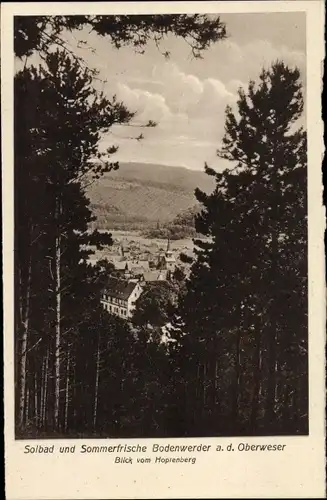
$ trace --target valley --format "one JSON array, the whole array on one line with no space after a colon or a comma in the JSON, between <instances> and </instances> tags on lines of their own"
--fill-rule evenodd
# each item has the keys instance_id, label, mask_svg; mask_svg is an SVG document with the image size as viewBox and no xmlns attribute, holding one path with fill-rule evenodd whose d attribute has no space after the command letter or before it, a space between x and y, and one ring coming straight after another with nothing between
<instances>
[{"instance_id":1,"label":"valley","mask_svg":"<svg viewBox=\"0 0 327 500\"><path fill-rule=\"evenodd\" d=\"M92 228L111 230L135 230L142 231L160 228L164 225L170 224L177 218L191 210L198 211L198 204L194 194L196 187L208 193L214 188L214 179L201 171L194 171L184 168L151 164L131 163L122 163L118 171L108 173L88 189L87 194L90 199L92 210L97 219L93 224ZM190 225L189 221L184 225Z\"/></svg>"}]
</instances>

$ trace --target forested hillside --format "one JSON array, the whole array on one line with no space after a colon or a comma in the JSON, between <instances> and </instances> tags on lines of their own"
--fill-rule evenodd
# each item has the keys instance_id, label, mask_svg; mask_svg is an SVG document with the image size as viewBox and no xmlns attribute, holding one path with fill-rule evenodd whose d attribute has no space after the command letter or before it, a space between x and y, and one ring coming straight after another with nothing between
<instances>
[{"instance_id":1,"label":"forested hillside","mask_svg":"<svg viewBox=\"0 0 327 500\"><path fill-rule=\"evenodd\" d=\"M99 229L153 229L157 223L161 225L171 221L182 213L193 207L197 203L194 192L197 187L207 193L211 192L214 186L212 179L205 175L204 171L194 171L184 168L150 164L130 163L121 165L118 171L113 171L101 178L101 181L92 184L87 192L91 202L91 208L97 220L92 224Z\"/></svg>"},{"instance_id":2,"label":"forested hillside","mask_svg":"<svg viewBox=\"0 0 327 500\"><path fill-rule=\"evenodd\" d=\"M167 239L168 237L172 240L179 240L185 238L190 238L196 236L195 219L198 214L200 210L200 206L197 204L184 211L180 212L173 220L162 225L157 223L156 227L145 231L144 235L150 238L160 238Z\"/></svg>"}]
</instances>

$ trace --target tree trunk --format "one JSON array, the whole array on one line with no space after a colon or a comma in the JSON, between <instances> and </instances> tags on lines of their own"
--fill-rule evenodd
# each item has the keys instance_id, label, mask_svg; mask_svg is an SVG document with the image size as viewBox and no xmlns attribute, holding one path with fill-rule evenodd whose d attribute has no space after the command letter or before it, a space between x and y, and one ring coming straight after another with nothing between
<instances>
[{"instance_id":1,"label":"tree trunk","mask_svg":"<svg viewBox=\"0 0 327 500\"><path fill-rule=\"evenodd\" d=\"M276 357L277 337L276 328L275 331L271 333L269 341L269 365L268 374L267 395L266 418L267 425L268 425L267 429L273 430L276 418L275 411L275 403L276 381Z\"/></svg>"},{"instance_id":2,"label":"tree trunk","mask_svg":"<svg viewBox=\"0 0 327 500\"><path fill-rule=\"evenodd\" d=\"M68 425L68 420L69 400L69 396L70 368L70 352L68 349L67 358L66 378L65 398L65 408L64 427L65 431L67 431Z\"/></svg>"},{"instance_id":3,"label":"tree trunk","mask_svg":"<svg viewBox=\"0 0 327 500\"><path fill-rule=\"evenodd\" d=\"M72 407L72 413L71 417L72 421L72 424L75 429L77 414L77 395L78 393L76 385L76 359L75 357L75 362L72 363L72 374L71 378L72 384L72 402L73 400Z\"/></svg>"},{"instance_id":4,"label":"tree trunk","mask_svg":"<svg viewBox=\"0 0 327 500\"><path fill-rule=\"evenodd\" d=\"M217 397L218 389L218 368L219 366L218 361L219 360L215 359L215 366L214 385L214 395L213 399L214 411L214 415L216 412ZM216 355L217 357L217 352Z\"/></svg>"},{"instance_id":5,"label":"tree trunk","mask_svg":"<svg viewBox=\"0 0 327 500\"><path fill-rule=\"evenodd\" d=\"M262 386L261 388L262 360L261 332L257 325L256 327L257 328L256 335L255 363L254 370L254 387L252 403L251 420L251 432L253 433L256 431L257 427L258 413Z\"/></svg>"},{"instance_id":6,"label":"tree trunk","mask_svg":"<svg viewBox=\"0 0 327 500\"><path fill-rule=\"evenodd\" d=\"M42 407L42 413L41 417L42 421L42 426L46 426L46 415L47 399L48 379L48 375L49 355L49 348L47 348L46 358L45 359L44 380L43 398Z\"/></svg>"},{"instance_id":7,"label":"tree trunk","mask_svg":"<svg viewBox=\"0 0 327 500\"><path fill-rule=\"evenodd\" d=\"M28 386L26 390L25 407L26 423L28 423L29 417L29 398L30 392Z\"/></svg>"},{"instance_id":8,"label":"tree trunk","mask_svg":"<svg viewBox=\"0 0 327 500\"><path fill-rule=\"evenodd\" d=\"M268 342L268 378L267 389L266 420L266 428L273 431L276 419L275 410L276 373L277 343L278 307L276 303L279 292L274 278L279 275L277 274L281 271L275 267L278 260L278 255L279 251L278 244L278 221L279 213L278 198L274 196L271 206L271 223L272 227L271 232L271 274L273 278L271 284L271 305L269 313L270 313L270 328ZM278 165L274 165L272 180L272 186L276 193L280 192Z\"/></svg>"},{"instance_id":9,"label":"tree trunk","mask_svg":"<svg viewBox=\"0 0 327 500\"><path fill-rule=\"evenodd\" d=\"M279 374L279 366L278 359L279 355L276 355L275 368L275 387L274 396L275 414L277 419L278 417L277 413L278 414L279 413L278 409L275 408L279 406L278 405L280 396L279 395L280 391Z\"/></svg>"},{"instance_id":10,"label":"tree trunk","mask_svg":"<svg viewBox=\"0 0 327 500\"><path fill-rule=\"evenodd\" d=\"M34 409L35 425L37 429L39 425L39 414L38 395L38 391L37 376L37 372L35 369L34 378Z\"/></svg>"},{"instance_id":11,"label":"tree trunk","mask_svg":"<svg viewBox=\"0 0 327 500\"><path fill-rule=\"evenodd\" d=\"M19 406L19 427L23 429L25 421L26 395L26 378L27 356L27 351L29 332L30 299L31 287L31 280L32 274L31 270L32 266L32 257L30 252L28 265L27 282L26 286L25 305L22 317L22 325L23 329L22 336L21 349L20 372L20 383Z\"/></svg>"},{"instance_id":12,"label":"tree trunk","mask_svg":"<svg viewBox=\"0 0 327 500\"><path fill-rule=\"evenodd\" d=\"M96 361L96 369L95 388L94 403L93 422L93 426L94 430L96 429L97 417L98 402L99 382L100 362L100 334L98 338L98 343Z\"/></svg>"},{"instance_id":13,"label":"tree trunk","mask_svg":"<svg viewBox=\"0 0 327 500\"><path fill-rule=\"evenodd\" d=\"M200 392L201 394L200 385L201 384L200 377L200 362L198 359L197 364L195 386L195 387L191 389L191 397L189 398L191 401L191 408L188 410L192 411L193 417L193 427L198 425L199 413L199 403L201 400ZM190 386L189 382L188 384L187 383L188 387ZM187 413L187 408L186 410L186 415ZM187 392L190 393L190 390Z\"/></svg>"},{"instance_id":14,"label":"tree trunk","mask_svg":"<svg viewBox=\"0 0 327 500\"><path fill-rule=\"evenodd\" d=\"M203 418L206 419L207 410L206 406L207 398L207 361L205 361L203 365L203 390L202 409L202 424L203 422Z\"/></svg>"},{"instance_id":15,"label":"tree trunk","mask_svg":"<svg viewBox=\"0 0 327 500\"><path fill-rule=\"evenodd\" d=\"M265 417L267 430L273 431L275 425L276 417L275 411L276 403L275 399L276 391L276 370L277 348L278 337L277 332L277 320L276 316L278 312L275 305L276 297L272 296L272 306L270 310L270 317L271 319L270 328L268 332L270 334L268 340L268 369L267 392L267 397Z\"/></svg>"},{"instance_id":16,"label":"tree trunk","mask_svg":"<svg viewBox=\"0 0 327 500\"><path fill-rule=\"evenodd\" d=\"M45 367L45 358L44 356L42 361L41 376L40 390L39 417L39 426L42 427L43 419L42 421L43 415L43 411L44 391L44 387Z\"/></svg>"},{"instance_id":17,"label":"tree trunk","mask_svg":"<svg viewBox=\"0 0 327 500\"><path fill-rule=\"evenodd\" d=\"M56 313L55 321L55 397L54 418L55 426L58 430L60 427L60 404L61 372L60 368L61 356L61 245L60 222L59 220L61 212L61 203L58 199L57 204L56 216L57 232L55 240L55 315Z\"/></svg>"},{"instance_id":18,"label":"tree trunk","mask_svg":"<svg viewBox=\"0 0 327 500\"><path fill-rule=\"evenodd\" d=\"M239 402L240 387L241 381L241 330L238 328L236 341L235 360L235 375L233 391L233 399L232 416L235 425L238 420Z\"/></svg>"}]
</instances>

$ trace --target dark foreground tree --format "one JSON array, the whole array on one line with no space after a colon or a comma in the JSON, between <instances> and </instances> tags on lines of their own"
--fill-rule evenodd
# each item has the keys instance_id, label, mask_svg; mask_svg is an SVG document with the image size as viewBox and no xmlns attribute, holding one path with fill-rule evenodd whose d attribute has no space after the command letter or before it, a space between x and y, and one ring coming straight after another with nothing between
<instances>
[{"instance_id":1,"label":"dark foreground tree","mask_svg":"<svg viewBox=\"0 0 327 500\"><path fill-rule=\"evenodd\" d=\"M102 16L98 15L74 16L16 16L14 20L14 47L16 56L22 57L31 55L34 50L45 53L55 44L70 50L68 45L62 36L65 31L82 30L84 27L106 38L117 48L128 45L132 46L138 51L143 53L148 42L152 40L158 45L170 34L183 38L189 45L195 57L201 57L203 51L212 44L224 39L226 35L226 29L225 25L218 16L210 16L199 14L179 14L175 15L116 15ZM82 46L86 44L85 40L79 41ZM165 51L164 55L169 56Z\"/></svg>"},{"instance_id":2,"label":"dark foreground tree","mask_svg":"<svg viewBox=\"0 0 327 500\"><path fill-rule=\"evenodd\" d=\"M144 284L143 292L136 302L136 307L133 319L133 323L138 326L143 326L162 327L171 320L172 317L175 312L179 295L179 288L175 282L161 281L157 281Z\"/></svg>"},{"instance_id":3,"label":"dark foreground tree","mask_svg":"<svg viewBox=\"0 0 327 500\"><path fill-rule=\"evenodd\" d=\"M216 178L216 188L210 196L198 190L196 196L204 207L196 223L196 231L211 238L205 241L197 240L196 258L188 284L188 291L182 303L182 315L188 335L183 340L185 349L188 353L183 364L186 377L186 413L193 416L189 424L193 432L201 434L203 428L214 434L229 433L269 434L278 433L308 433L308 385L307 264L306 134L297 124L303 110L302 88L299 71L277 62L268 70L263 70L258 85L251 81L247 91L239 90L237 113L227 107L225 134L218 156L231 161L231 167L219 174L206 166L206 172Z\"/></svg>"},{"instance_id":4,"label":"dark foreground tree","mask_svg":"<svg viewBox=\"0 0 327 500\"><path fill-rule=\"evenodd\" d=\"M100 246L111 242L110 236L88 231L88 224L92 219L89 202L85 195L85 185L105 172L118 167L106 159L116 148L109 149L105 159L96 151L101 132L116 123L128 122L132 116L122 104L99 95L90 87L91 75L62 52L58 51L47 56L46 65L37 69L33 67L18 73L15 79L15 216L19 229L16 233L15 245L16 251L17 342L19 398L19 425L24 426L28 404L27 397L27 374L36 369L36 360L32 371L28 366L28 357L34 356L40 359L45 355L48 360L48 375L52 381L55 394L54 407L54 426L60 427L63 379L60 368L64 365L63 358L71 342L68 338L78 325L78 312L83 301L79 289L80 261L85 259L85 248L89 245ZM40 404L35 395L33 412L37 413ZM102 161L100 166L90 161L97 155ZM36 391L35 387L29 390L29 397ZM76 306L77 318L72 317ZM79 299L74 301L75 294Z\"/></svg>"},{"instance_id":5,"label":"dark foreground tree","mask_svg":"<svg viewBox=\"0 0 327 500\"><path fill-rule=\"evenodd\" d=\"M108 327L99 308L99 293L106 269L92 269L86 262L91 246L99 247L112 242L110 236L88 231L92 217L85 191L88 182L100 178L102 174L118 167L118 163L111 163L109 158L117 149L113 146L103 155L98 152L99 135L107 132L113 124L127 124L133 115L114 98L110 100L95 91L92 85L94 73L84 67L64 39L64 32L88 26L97 33L108 38L117 48L129 43L137 50L143 50L150 38L157 43L170 33L183 38L190 44L195 56L211 44L225 37L225 27L219 20L197 15L191 16L126 16L16 17L14 25L15 49L16 57L26 57L24 69L15 76L15 243L16 399L17 431L22 437L50 431L65 434L76 426L82 431L97 429L98 422L112 418L113 401L107 409L101 408L101 369L103 340L95 325L103 325L103 331L127 339L127 345L133 344L134 337L127 326L110 320ZM35 50L41 55L43 62L39 68L29 67L27 59ZM135 353L132 349L125 352L126 360L118 365L126 370ZM122 399L117 405L129 407L130 397L121 389L119 393ZM92 419L77 422L79 407ZM132 374L129 380L131 388L135 379ZM111 373L111 383L116 387L113 381L116 375ZM122 387L125 375L120 373ZM114 364L111 357L107 369ZM150 119L148 126L155 125Z\"/></svg>"}]
</instances>

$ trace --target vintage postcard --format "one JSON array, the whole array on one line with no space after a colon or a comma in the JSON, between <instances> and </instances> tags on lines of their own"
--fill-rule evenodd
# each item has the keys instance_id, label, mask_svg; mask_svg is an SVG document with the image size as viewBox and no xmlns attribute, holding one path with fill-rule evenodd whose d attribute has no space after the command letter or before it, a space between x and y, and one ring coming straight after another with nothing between
<instances>
[{"instance_id":1,"label":"vintage postcard","mask_svg":"<svg viewBox=\"0 0 327 500\"><path fill-rule=\"evenodd\" d=\"M4 370L6 491L7 500L155 498L323 498L325 494L325 324L324 211L322 197L323 128L321 106L324 51L324 1L311 1L3 3L1 15L4 326Z\"/></svg>"}]
</instances>

